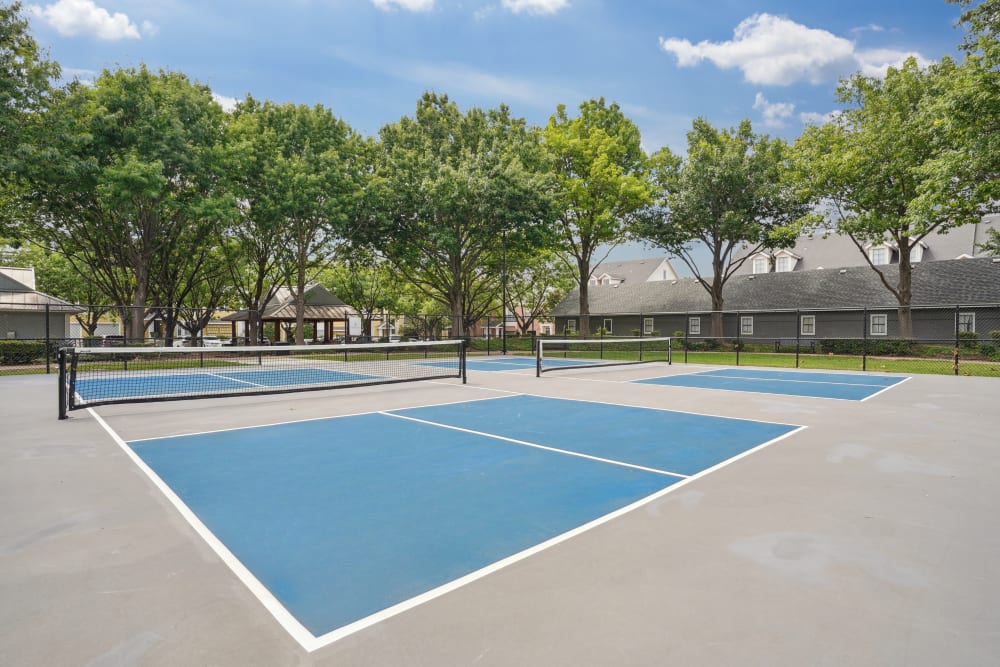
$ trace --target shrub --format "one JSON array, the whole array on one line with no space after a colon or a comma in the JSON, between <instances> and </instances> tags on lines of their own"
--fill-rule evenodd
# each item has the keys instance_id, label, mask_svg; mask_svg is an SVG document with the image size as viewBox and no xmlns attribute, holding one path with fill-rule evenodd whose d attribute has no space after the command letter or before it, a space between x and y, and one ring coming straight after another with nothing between
<instances>
[{"instance_id":1,"label":"shrub","mask_svg":"<svg viewBox=\"0 0 1000 667\"><path fill-rule=\"evenodd\" d=\"M959 346L961 349L974 350L978 347L979 343L978 338L978 334L974 331L958 331Z\"/></svg>"},{"instance_id":2,"label":"shrub","mask_svg":"<svg viewBox=\"0 0 1000 667\"><path fill-rule=\"evenodd\" d=\"M990 330L989 335L992 341L1000 345L1000 329Z\"/></svg>"},{"instance_id":3,"label":"shrub","mask_svg":"<svg viewBox=\"0 0 1000 667\"><path fill-rule=\"evenodd\" d=\"M44 341L8 340L0 340L0 365L8 365L27 364L39 359L44 358L46 351L46 345Z\"/></svg>"}]
</instances>

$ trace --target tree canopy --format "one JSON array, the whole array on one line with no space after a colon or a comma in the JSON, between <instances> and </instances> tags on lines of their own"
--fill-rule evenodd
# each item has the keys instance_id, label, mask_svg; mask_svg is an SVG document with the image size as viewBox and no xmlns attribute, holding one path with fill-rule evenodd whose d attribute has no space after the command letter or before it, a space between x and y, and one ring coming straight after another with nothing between
<instances>
[{"instance_id":1,"label":"tree canopy","mask_svg":"<svg viewBox=\"0 0 1000 667\"><path fill-rule=\"evenodd\" d=\"M652 192L644 171L646 157L641 147L639 130L615 103L608 105L602 97L580 104L578 117L569 118L565 105L560 105L543 130L544 142L549 167L556 179L556 213L554 231L556 246L575 267L579 287L580 333L587 336L589 329L589 306L588 283L596 254L602 246L613 247L629 238L637 212L650 203Z\"/></svg>"}]
</instances>

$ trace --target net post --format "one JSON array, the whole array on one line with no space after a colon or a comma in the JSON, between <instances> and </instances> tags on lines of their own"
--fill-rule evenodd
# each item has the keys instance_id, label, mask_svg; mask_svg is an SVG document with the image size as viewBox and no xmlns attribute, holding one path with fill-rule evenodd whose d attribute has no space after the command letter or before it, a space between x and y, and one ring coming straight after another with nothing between
<instances>
[{"instance_id":1,"label":"net post","mask_svg":"<svg viewBox=\"0 0 1000 667\"><path fill-rule=\"evenodd\" d=\"M66 370L66 349L60 348L58 352L58 419L62 420L67 418Z\"/></svg>"},{"instance_id":2,"label":"net post","mask_svg":"<svg viewBox=\"0 0 1000 667\"><path fill-rule=\"evenodd\" d=\"M540 337L536 342L536 348L535 352L536 362L536 378L541 377L542 365L542 357L543 341Z\"/></svg>"},{"instance_id":3,"label":"net post","mask_svg":"<svg viewBox=\"0 0 1000 667\"><path fill-rule=\"evenodd\" d=\"M672 365L672 337L667 339L667 361L668 365Z\"/></svg>"},{"instance_id":4,"label":"net post","mask_svg":"<svg viewBox=\"0 0 1000 667\"><path fill-rule=\"evenodd\" d=\"M459 351L460 359L460 371L463 385L467 383L467 342L464 338L460 340L460 347Z\"/></svg>"}]
</instances>

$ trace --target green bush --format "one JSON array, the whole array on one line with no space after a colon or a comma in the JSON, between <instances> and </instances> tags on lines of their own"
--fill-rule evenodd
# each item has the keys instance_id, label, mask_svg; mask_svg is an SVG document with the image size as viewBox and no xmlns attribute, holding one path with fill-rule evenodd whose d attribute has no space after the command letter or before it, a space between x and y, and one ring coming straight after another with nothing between
<instances>
[{"instance_id":1,"label":"green bush","mask_svg":"<svg viewBox=\"0 0 1000 667\"><path fill-rule=\"evenodd\" d=\"M45 357L46 349L45 341L5 340L0 340L0 365L11 365L28 364Z\"/></svg>"},{"instance_id":2,"label":"green bush","mask_svg":"<svg viewBox=\"0 0 1000 667\"><path fill-rule=\"evenodd\" d=\"M984 357L994 359L1000 359L1000 345L993 343L983 343L979 345L979 353Z\"/></svg>"},{"instance_id":3,"label":"green bush","mask_svg":"<svg viewBox=\"0 0 1000 667\"><path fill-rule=\"evenodd\" d=\"M992 341L1000 345L1000 329L990 330L989 335Z\"/></svg>"},{"instance_id":4,"label":"green bush","mask_svg":"<svg viewBox=\"0 0 1000 667\"><path fill-rule=\"evenodd\" d=\"M961 349L974 350L979 347L978 334L974 331L958 331L959 346Z\"/></svg>"}]
</instances>

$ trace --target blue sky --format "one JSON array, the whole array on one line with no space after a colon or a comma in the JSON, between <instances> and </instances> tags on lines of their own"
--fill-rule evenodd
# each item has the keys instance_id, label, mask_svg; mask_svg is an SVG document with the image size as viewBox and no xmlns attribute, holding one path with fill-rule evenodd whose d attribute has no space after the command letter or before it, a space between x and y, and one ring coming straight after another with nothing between
<instances>
[{"instance_id":1,"label":"blue sky","mask_svg":"<svg viewBox=\"0 0 1000 667\"><path fill-rule=\"evenodd\" d=\"M413 113L417 99L426 89L446 93L462 107L495 107L503 102L531 124L543 125L561 102L572 110L583 100L602 96L618 103L641 130L644 147L650 151L666 146L683 153L692 119L701 115L718 127L731 127L748 117L756 130L794 140L806 122L818 122L839 106L834 95L838 79L860 70L874 76L911 55L926 63L955 52L963 34L954 25L959 9L940 0L754 0L284 0L201 1L185 0L24 0L34 36L71 78L92 79L104 68L145 65L179 71L210 87L228 105L249 93L259 99L325 105L361 133L374 136L383 125Z\"/></svg>"}]
</instances>

